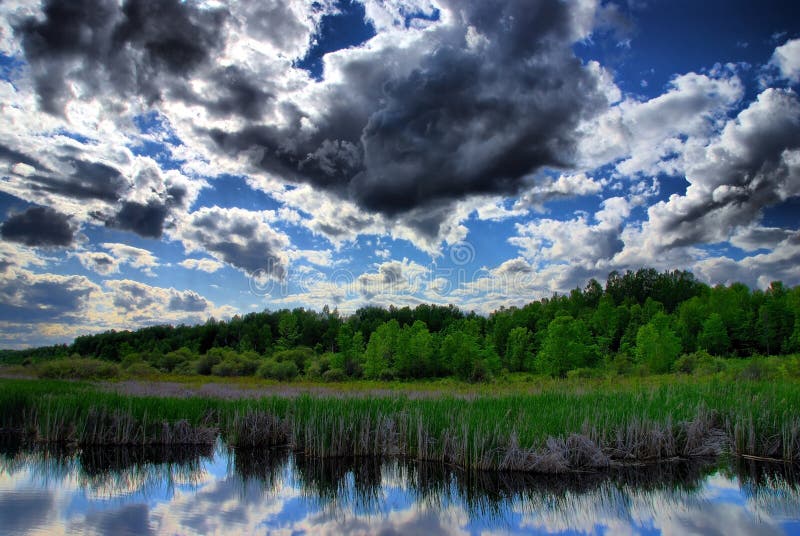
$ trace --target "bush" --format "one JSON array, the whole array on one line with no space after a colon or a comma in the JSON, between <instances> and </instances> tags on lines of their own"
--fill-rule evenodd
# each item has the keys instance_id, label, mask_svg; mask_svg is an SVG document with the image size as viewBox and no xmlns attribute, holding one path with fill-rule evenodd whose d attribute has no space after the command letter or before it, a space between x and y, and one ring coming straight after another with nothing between
<instances>
[{"instance_id":1,"label":"bush","mask_svg":"<svg viewBox=\"0 0 800 536\"><path fill-rule=\"evenodd\" d=\"M135 364L143 363L143 358L141 354L137 352L133 352L128 354L123 357L120 363L120 366L125 369L130 367Z\"/></svg>"},{"instance_id":2,"label":"bush","mask_svg":"<svg viewBox=\"0 0 800 536\"><path fill-rule=\"evenodd\" d=\"M395 381L396 377L395 371L390 368L384 368L379 374L379 379L382 381Z\"/></svg>"},{"instance_id":3,"label":"bush","mask_svg":"<svg viewBox=\"0 0 800 536\"><path fill-rule=\"evenodd\" d=\"M323 374L324 381L331 382L341 382L346 381L347 377L343 370L334 368L327 371Z\"/></svg>"},{"instance_id":4,"label":"bush","mask_svg":"<svg viewBox=\"0 0 800 536\"><path fill-rule=\"evenodd\" d=\"M237 354L233 352L217 364L212 366L211 373L217 376L244 376L253 375L259 367L259 361L252 356L244 354Z\"/></svg>"},{"instance_id":5,"label":"bush","mask_svg":"<svg viewBox=\"0 0 800 536\"><path fill-rule=\"evenodd\" d=\"M211 375L213 366L221 362L226 357L228 352L220 348L212 348L205 354L200 357L195 363L195 370L197 374L204 375Z\"/></svg>"},{"instance_id":6,"label":"bush","mask_svg":"<svg viewBox=\"0 0 800 536\"><path fill-rule=\"evenodd\" d=\"M620 350L609 363L609 369L619 375L625 375L630 374L633 370L633 361L628 353Z\"/></svg>"},{"instance_id":7,"label":"bush","mask_svg":"<svg viewBox=\"0 0 800 536\"><path fill-rule=\"evenodd\" d=\"M161 372L154 367L147 363L143 362L136 362L138 363L133 363L128 366L126 371L129 375L136 376L143 376L147 377L157 375Z\"/></svg>"},{"instance_id":8,"label":"bush","mask_svg":"<svg viewBox=\"0 0 800 536\"><path fill-rule=\"evenodd\" d=\"M178 366L184 363L192 362L198 357L186 347L183 347L177 350L167 353L157 358L156 362L158 368L166 372L171 372Z\"/></svg>"},{"instance_id":9,"label":"bush","mask_svg":"<svg viewBox=\"0 0 800 536\"><path fill-rule=\"evenodd\" d=\"M292 349L275 352L271 357L277 362L292 361L295 363L297 370L305 370L307 364L313 361L316 356L313 350L307 347L299 347Z\"/></svg>"},{"instance_id":10,"label":"bush","mask_svg":"<svg viewBox=\"0 0 800 536\"><path fill-rule=\"evenodd\" d=\"M105 379L117 377L119 374L119 368L116 364L106 361L94 359L82 358L69 358L54 360L44 363L39 367L38 376L42 378L69 379Z\"/></svg>"},{"instance_id":11,"label":"bush","mask_svg":"<svg viewBox=\"0 0 800 536\"><path fill-rule=\"evenodd\" d=\"M321 379L324 372L321 362L319 360L315 360L310 362L306 365L304 373L307 379Z\"/></svg>"},{"instance_id":12,"label":"bush","mask_svg":"<svg viewBox=\"0 0 800 536\"><path fill-rule=\"evenodd\" d=\"M486 361L482 359L479 359L474 362L472 372L469 379L473 383L490 381L489 380L493 377L487 365Z\"/></svg>"},{"instance_id":13,"label":"bush","mask_svg":"<svg viewBox=\"0 0 800 536\"><path fill-rule=\"evenodd\" d=\"M195 375L197 374L198 360L193 361L185 362L179 364L173 369L172 373L177 375L188 376Z\"/></svg>"},{"instance_id":14,"label":"bush","mask_svg":"<svg viewBox=\"0 0 800 536\"><path fill-rule=\"evenodd\" d=\"M293 360L278 362L273 359L268 359L261 364L257 371L257 375L263 378L275 379L281 381L287 381L295 378L298 374L298 368Z\"/></svg>"}]
</instances>

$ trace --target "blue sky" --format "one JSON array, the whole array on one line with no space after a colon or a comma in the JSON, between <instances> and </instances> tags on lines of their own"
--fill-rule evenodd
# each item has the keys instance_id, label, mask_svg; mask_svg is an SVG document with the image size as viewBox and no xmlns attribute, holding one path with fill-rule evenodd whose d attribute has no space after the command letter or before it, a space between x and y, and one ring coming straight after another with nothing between
<instances>
[{"instance_id":1,"label":"blue sky","mask_svg":"<svg viewBox=\"0 0 800 536\"><path fill-rule=\"evenodd\" d=\"M738 281L760 288L775 280L799 284L800 238L800 7L791 2L422 0L274 1L83 0L47 2L2 2L0 13L0 346L13 347L68 341L78 334L164 323L194 323L269 308L330 306L346 313L364 305L452 304L482 313L575 288L618 269L688 269L710 284Z\"/></svg>"}]
</instances>

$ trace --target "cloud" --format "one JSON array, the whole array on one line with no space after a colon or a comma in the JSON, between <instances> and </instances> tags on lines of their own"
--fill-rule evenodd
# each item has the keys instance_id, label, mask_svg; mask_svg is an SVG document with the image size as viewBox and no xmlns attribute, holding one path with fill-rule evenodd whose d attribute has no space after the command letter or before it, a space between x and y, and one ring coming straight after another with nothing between
<instances>
[{"instance_id":1,"label":"cloud","mask_svg":"<svg viewBox=\"0 0 800 536\"><path fill-rule=\"evenodd\" d=\"M113 273L118 273L121 266L126 264L142 270L146 275L153 276L152 268L159 266L158 260L150 251L120 243L103 243L99 245L108 252L87 251L74 253L84 267L103 275L109 275Z\"/></svg>"},{"instance_id":2,"label":"cloud","mask_svg":"<svg viewBox=\"0 0 800 536\"><path fill-rule=\"evenodd\" d=\"M515 210L521 207L532 207L540 212L544 211L544 205L551 200L575 196L583 196L601 193L604 182L595 180L584 173L579 173L572 175L560 175L557 179L547 178L537 185L527 190L522 194L514 205Z\"/></svg>"},{"instance_id":3,"label":"cloud","mask_svg":"<svg viewBox=\"0 0 800 536\"><path fill-rule=\"evenodd\" d=\"M224 267L224 264L213 259L208 258L198 259L188 258L178 264L188 269L198 270L209 273L213 273Z\"/></svg>"},{"instance_id":4,"label":"cloud","mask_svg":"<svg viewBox=\"0 0 800 536\"><path fill-rule=\"evenodd\" d=\"M99 287L83 276L65 276L53 274L35 274L24 269L12 268L6 270L0 279L0 320L4 321L33 323L74 320L85 310L93 294L99 291Z\"/></svg>"},{"instance_id":5,"label":"cloud","mask_svg":"<svg viewBox=\"0 0 800 536\"><path fill-rule=\"evenodd\" d=\"M40 163L37 159L19 151L10 148L0 143L0 160L4 161L12 165L21 163L30 166L34 171L37 169L46 169L44 165Z\"/></svg>"},{"instance_id":6,"label":"cloud","mask_svg":"<svg viewBox=\"0 0 800 536\"><path fill-rule=\"evenodd\" d=\"M153 286L127 279L109 280L104 283L106 294L105 298L110 304L112 312L111 318L107 318L105 323L114 326L127 324L141 326L166 323L197 323L205 320L211 315L228 316L232 313L229 307L220 308L193 290L179 290L172 287L166 288ZM101 311L95 311L92 316L99 315Z\"/></svg>"},{"instance_id":7,"label":"cloud","mask_svg":"<svg viewBox=\"0 0 800 536\"><path fill-rule=\"evenodd\" d=\"M79 261L86 269L91 270L101 275L108 275L119 272L120 260L104 252L94 252L88 251L86 252L80 252L75 254Z\"/></svg>"},{"instance_id":8,"label":"cloud","mask_svg":"<svg viewBox=\"0 0 800 536\"><path fill-rule=\"evenodd\" d=\"M795 93L789 90L767 89L751 104L726 124L720 136L707 146L686 154L686 179L690 184L684 195L673 194L668 200L656 203L648 209L649 220L645 225L647 246L656 250L698 243L714 243L728 240L736 226L746 226L760 218L763 209L800 194L800 103Z\"/></svg>"},{"instance_id":9,"label":"cloud","mask_svg":"<svg viewBox=\"0 0 800 536\"><path fill-rule=\"evenodd\" d=\"M515 192L524 186L524 178L543 167L565 165L570 161L575 142L574 127L606 102L598 90L596 76L573 55L570 45L578 34L568 6L557 1L442 4L442 21L426 31L410 32L402 49L378 38L358 49L328 54L325 59L325 82L306 90L314 97L303 101L306 107L286 98L279 106L279 120L269 124L252 124L239 129L210 128L208 134L221 152L246 158L255 168L275 177L309 184L355 202L361 209L393 218L421 207L434 208L478 194ZM424 231L436 227L434 216L425 221L418 218L404 219L404 223ZM479 44L467 36L475 34L483 37Z\"/></svg>"},{"instance_id":10,"label":"cloud","mask_svg":"<svg viewBox=\"0 0 800 536\"><path fill-rule=\"evenodd\" d=\"M776 48L770 62L770 64L778 68L783 78L787 79L795 83L800 82L800 39L793 39Z\"/></svg>"},{"instance_id":11,"label":"cloud","mask_svg":"<svg viewBox=\"0 0 800 536\"><path fill-rule=\"evenodd\" d=\"M800 262L800 232L783 232L789 235L773 247L768 242L762 246L770 247L771 251L737 260L723 256L710 258L698 261L693 267L693 271L704 281L727 284L739 282L755 287L766 288L772 281L782 281L785 285L794 286L800 284L800 277L796 268ZM770 232L773 236L779 233Z\"/></svg>"},{"instance_id":12,"label":"cloud","mask_svg":"<svg viewBox=\"0 0 800 536\"><path fill-rule=\"evenodd\" d=\"M123 96L138 95L150 103L160 100L164 84L175 83L208 61L213 50L221 46L221 29L226 17L226 11L200 8L195 3L176 0L127 0L122 4L109 0L79 0L68 2L48 0L43 7L43 18L30 17L18 22L14 30L32 70L41 108L51 114L62 115L67 101L76 93L92 93L108 88Z\"/></svg>"},{"instance_id":13,"label":"cloud","mask_svg":"<svg viewBox=\"0 0 800 536\"><path fill-rule=\"evenodd\" d=\"M274 229L270 224L276 220L276 214L271 211L254 212L238 208L222 208L214 206L201 208L186 217L177 233L188 252L197 251L205 251L217 259L241 270L250 275L261 275L282 278L286 272L288 261L285 251L289 248L289 238L284 234Z\"/></svg>"},{"instance_id":14,"label":"cloud","mask_svg":"<svg viewBox=\"0 0 800 536\"><path fill-rule=\"evenodd\" d=\"M190 207L204 183L194 182L173 170L162 173L157 164L150 158L137 158L132 170L133 176L132 183L115 214L106 217L106 225L124 230L132 231L144 237L159 238L165 229L174 225L174 218L178 217Z\"/></svg>"},{"instance_id":15,"label":"cloud","mask_svg":"<svg viewBox=\"0 0 800 536\"><path fill-rule=\"evenodd\" d=\"M681 155L694 144L703 143L717 131L717 125L726 119L727 112L742 98L744 86L732 70L720 68L708 74L690 73L674 77L665 93L645 101L629 97L608 109L602 114L580 125L581 139L579 143L578 162L589 169L614 162L619 175L656 175L660 173L676 174L682 171ZM687 138L693 141L687 144Z\"/></svg>"},{"instance_id":16,"label":"cloud","mask_svg":"<svg viewBox=\"0 0 800 536\"><path fill-rule=\"evenodd\" d=\"M28 246L43 247L67 247L73 245L75 240L76 226L69 216L48 207L31 207L21 213L14 214L0 225L0 235L6 240L22 243Z\"/></svg>"},{"instance_id":17,"label":"cloud","mask_svg":"<svg viewBox=\"0 0 800 536\"><path fill-rule=\"evenodd\" d=\"M592 223L586 214L581 214L571 220L541 219L533 222L516 224L517 235L508 239L509 243L519 247L526 258L538 264L556 263L581 264L594 264L600 261L611 259L626 246L620 238L620 232L630 212L630 205L622 196L605 199L601 204L602 208L593 216L596 223Z\"/></svg>"},{"instance_id":18,"label":"cloud","mask_svg":"<svg viewBox=\"0 0 800 536\"><path fill-rule=\"evenodd\" d=\"M168 307L171 311L181 311L192 312L205 311L209 306L208 301L194 291L185 291L181 293L175 293L170 299Z\"/></svg>"}]
</instances>

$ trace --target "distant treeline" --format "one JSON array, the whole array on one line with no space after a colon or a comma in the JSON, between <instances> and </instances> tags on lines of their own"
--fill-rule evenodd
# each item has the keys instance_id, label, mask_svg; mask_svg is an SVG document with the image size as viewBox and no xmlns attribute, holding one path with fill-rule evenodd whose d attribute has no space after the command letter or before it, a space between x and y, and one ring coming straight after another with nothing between
<instances>
[{"instance_id":1,"label":"distant treeline","mask_svg":"<svg viewBox=\"0 0 800 536\"><path fill-rule=\"evenodd\" d=\"M503 308L486 317L462 311L453 306L423 305L399 308L363 307L348 317L326 307L320 312L303 309L268 311L233 317L229 322L211 319L201 326L153 326L134 331L113 331L76 338L72 344L29 349L0 351L0 360L9 363L35 362L73 356L120 362L123 367L153 368L166 372L230 375L251 375L287 379L300 375L336 380L351 377L382 379L453 376L478 381L506 371L562 376L612 370L618 373L690 371L698 366L715 367L728 356L778 355L800 352L800 287L787 288L777 281L765 291L753 290L742 284L711 287L696 280L689 271L658 272L652 268L635 271L609 273L605 289L593 278L584 288L532 302L523 307Z\"/></svg>"}]
</instances>

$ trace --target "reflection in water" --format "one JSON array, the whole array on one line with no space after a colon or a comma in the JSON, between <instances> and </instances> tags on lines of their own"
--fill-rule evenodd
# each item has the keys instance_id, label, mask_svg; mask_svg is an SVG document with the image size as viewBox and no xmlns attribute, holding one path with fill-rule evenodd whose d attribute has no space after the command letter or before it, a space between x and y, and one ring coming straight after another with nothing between
<instances>
[{"instance_id":1,"label":"reflection in water","mask_svg":"<svg viewBox=\"0 0 800 536\"><path fill-rule=\"evenodd\" d=\"M220 444L214 449L101 449L25 448L17 444L0 445L0 534L32 534L85 533L100 534L319 533L456 534L505 533L666 533L785 534L800 531L800 481L797 467L740 462L720 468L710 464L669 463L594 473L548 476L514 473L469 472L438 464L373 459L323 460L303 458L282 450L228 450Z\"/></svg>"}]
</instances>

